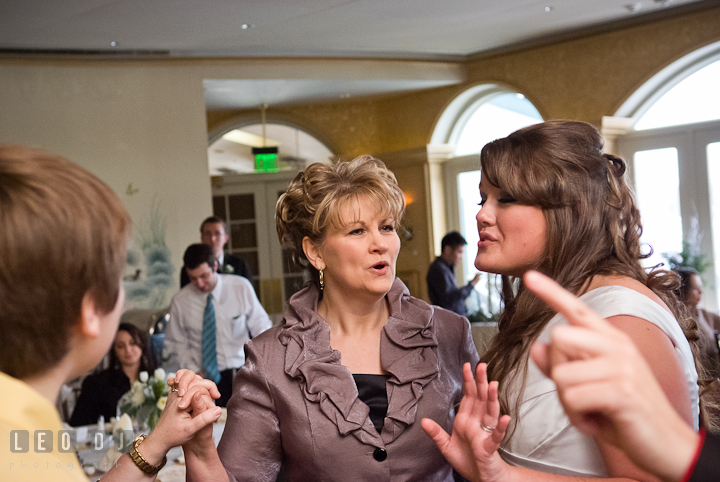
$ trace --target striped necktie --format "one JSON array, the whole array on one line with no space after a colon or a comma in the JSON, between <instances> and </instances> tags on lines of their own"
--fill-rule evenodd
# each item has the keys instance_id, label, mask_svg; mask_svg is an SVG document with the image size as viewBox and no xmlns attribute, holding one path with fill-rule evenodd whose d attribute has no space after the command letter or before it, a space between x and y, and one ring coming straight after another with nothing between
<instances>
[{"instance_id":1,"label":"striped necktie","mask_svg":"<svg viewBox=\"0 0 720 482\"><path fill-rule=\"evenodd\" d=\"M207 302L203 316L202 345L202 360L203 370L206 378L219 384L220 378L217 361L216 340L216 324L214 307L212 301L213 297L211 292L207 298Z\"/></svg>"}]
</instances>

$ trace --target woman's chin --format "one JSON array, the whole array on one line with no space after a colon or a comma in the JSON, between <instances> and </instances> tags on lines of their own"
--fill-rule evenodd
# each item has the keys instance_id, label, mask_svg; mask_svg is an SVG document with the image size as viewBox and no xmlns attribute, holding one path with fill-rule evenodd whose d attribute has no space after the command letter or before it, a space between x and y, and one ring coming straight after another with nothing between
<instances>
[{"instance_id":1,"label":"woman's chin","mask_svg":"<svg viewBox=\"0 0 720 482\"><path fill-rule=\"evenodd\" d=\"M374 282L371 286L367 286L367 291L371 294L380 298L385 296L390 290L394 281L394 276L392 277L388 277L383 279L379 279Z\"/></svg>"},{"instance_id":2,"label":"woman's chin","mask_svg":"<svg viewBox=\"0 0 720 482\"><path fill-rule=\"evenodd\" d=\"M477 270L482 272L494 274L503 274L494 266L490 263L486 263L476 259L474 265Z\"/></svg>"}]
</instances>

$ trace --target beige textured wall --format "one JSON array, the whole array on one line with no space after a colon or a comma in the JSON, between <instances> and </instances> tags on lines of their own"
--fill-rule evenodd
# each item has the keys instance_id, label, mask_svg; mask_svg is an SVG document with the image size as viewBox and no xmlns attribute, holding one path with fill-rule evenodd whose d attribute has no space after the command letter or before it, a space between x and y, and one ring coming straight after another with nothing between
<instances>
[{"instance_id":1,"label":"beige textured wall","mask_svg":"<svg viewBox=\"0 0 720 482\"><path fill-rule=\"evenodd\" d=\"M22 61L0 60L0 142L33 146L62 155L83 166L108 183L119 195L133 219L134 247L141 248L143 232L149 232L151 208L157 206L158 221L165 223L167 244L170 250L174 267L173 281L177 283L182 254L188 243L197 241L199 222L211 212L211 194L207 163L205 109L202 81L194 72L158 63L54 61Z\"/></svg>"}]
</instances>

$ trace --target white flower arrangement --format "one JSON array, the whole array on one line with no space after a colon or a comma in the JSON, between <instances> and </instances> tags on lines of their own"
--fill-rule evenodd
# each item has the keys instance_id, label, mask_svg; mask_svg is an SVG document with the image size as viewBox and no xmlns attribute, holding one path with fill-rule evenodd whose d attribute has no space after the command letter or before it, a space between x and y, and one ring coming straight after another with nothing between
<instances>
[{"instance_id":1,"label":"white flower arrangement","mask_svg":"<svg viewBox=\"0 0 720 482\"><path fill-rule=\"evenodd\" d=\"M146 423L150 430L154 429L166 404L170 388L167 384L168 375L173 376L175 374L166 374L162 368L157 368L151 378L146 371L140 372L139 379L134 382L130 390L123 395L118 403L118 409L120 414L127 414L138 422L139 425Z\"/></svg>"}]
</instances>

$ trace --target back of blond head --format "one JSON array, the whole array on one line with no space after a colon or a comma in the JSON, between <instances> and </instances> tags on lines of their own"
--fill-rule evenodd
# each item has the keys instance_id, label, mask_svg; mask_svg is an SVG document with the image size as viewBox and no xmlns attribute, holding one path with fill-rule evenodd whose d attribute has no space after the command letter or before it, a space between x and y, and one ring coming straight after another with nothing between
<instances>
[{"instance_id":1,"label":"back of blond head","mask_svg":"<svg viewBox=\"0 0 720 482\"><path fill-rule=\"evenodd\" d=\"M62 157L19 146L0 146L0 273L0 337L4 345L0 353L0 371L17 378L25 378L45 372L57 364L68 351L71 334L80 319L82 298L88 293L99 313L108 313L115 307L120 291L120 280L125 265L130 219L120 200L110 187L88 171Z\"/></svg>"},{"instance_id":2,"label":"back of blond head","mask_svg":"<svg viewBox=\"0 0 720 482\"><path fill-rule=\"evenodd\" d=\"M309 267L315 278L315 270L306 263L302 245L303 240L306 236L316 245L323 244L328 227L341 228L343 224L342 209L348 203L364 197L368 199L385 215L393 219L397 228L404 213L405 205L404 196L393 173L378 159L364 154L350 161L340 161L332 164L314 163L298 174L288 187L285 193L281 195L276 205L276 226L278 235L283 248L290 251L293 259L300 266Z\"/></svg>"}]
</instances>

